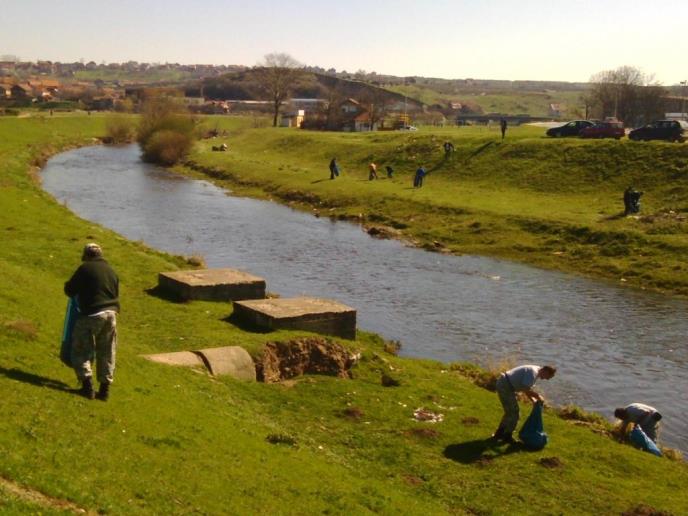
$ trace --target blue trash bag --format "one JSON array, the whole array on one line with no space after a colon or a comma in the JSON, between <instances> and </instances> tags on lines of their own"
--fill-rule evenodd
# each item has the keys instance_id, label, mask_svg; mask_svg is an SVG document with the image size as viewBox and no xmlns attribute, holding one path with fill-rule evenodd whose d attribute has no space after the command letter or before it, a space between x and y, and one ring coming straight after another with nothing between
<instances>
[{"instance_id":1,"label":"blue trash bag","mask_svg":"<svg viewBox=\"0 0 688 516\"><path fill-rule=\"evenodd\" d=\"M544 431L542 414L543 412L543 402L539 401L534 404L532 411L524 423L519 433L519 438L529 450L541 450L548 444L548 436Z\"/></svg>"},{"instance_id":2,"label":"blue trash bag","mask_svg":"<svg viewBox=\"0 0 688 516\"><path fill-rule=\"evenodd\" d=\"M75 323L79 312L77 306L78 306L76 297L71 297L68 301L64 322L60 353L60 359L67 367L72 367L71 357L72 345L72 335Z\"/></svg>"},{"instance_id":3,"label":"blue trash bag","mask_svg":"<svg viewBox=\"0 0 688 516\"><path fill-rule=\"evenodd\" d=\"M635 425L629 436L630 442L635 446L645 451L653 454L660 457L662 456L662 453L655 443L648 437L639 425Z\"/></svg>"}]
</instances>

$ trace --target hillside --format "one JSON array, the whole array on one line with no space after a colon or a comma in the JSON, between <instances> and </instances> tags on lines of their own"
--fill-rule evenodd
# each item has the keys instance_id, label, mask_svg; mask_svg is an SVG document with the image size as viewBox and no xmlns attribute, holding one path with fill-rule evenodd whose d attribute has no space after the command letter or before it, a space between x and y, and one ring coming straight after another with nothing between
<instances>
[{"instance_id":1,"label":"hillside","mask_svg":"<svg viewBox=\"0 0 688 516\"><path fill-rule=\"evenodd\" d=\"M89 144L104 131L104 119L95 115L0 119L0 229L6 236L0 249L0 397L3 415L0 425L0 512L19 514L82 512L105 514L305 514L316 513L353 514L533 514L569 512L595 514L655 509L680 514L688 511L687 499L680 495L688 481L686 464L655 458L592 432L589 424L573 424L548 411L544 421L552 443L542 452L527 453L517 447L496 446L487 439L501 413L494 394L469 382L463 368L393 356L378 337L360 331L356 341L343 343L363 355L350 380L311 375L279 384L247 383L149 363L140 354L237 344L256 354L267 341L295 338L300 332L249 333L228 322L231 305L207 302L175 303L151 294L158 271L191 267L184 259L157 252L76 217L39 188L31 165L39 165L47 154L74 145ZM57 349L64 310L63 282L77 265L82 245L91 239L100 242L122 282L118 369L109 402L88 401L69 392L75 377L58 360ZM281 175L300 178L322 172L302 169L294 144L299 141L315 162L334 148L351 151L343 161L355 177L354 165L367 158L365 146L381 156L401 145L411 152L433 152L430 139L406 140L407 135L370 135L361 149L359 136L321 135L329 148L316 152L322 141L306 133L239 129L234 122L230 127L244 150L243 163L253 162L252 174L265 170L258 155L249 151L269 144L288 156L290 167ZM413 409L423 406L444 414L444 422L433 424L413 420ZM381 384L381 372L394 376L400 385L392 388ZM609 429L597 422L591 429L604 433ZM349 190L354 182L340 182Z\"/></svg>"},{"instance_id":2,"label":"hillside","mask_svg":"<svg viewBox=\"0 0 688 516\"><path fill-rule=\"evenodd\" d=\"M688 145L623 141L554 140L543 137L544 129L525 126L509 129L506 142L499 141L498 131L482 127L470 128L422 129L416 133L321 134L309 131L255 129L232 133L228 141L233 152L222 154L207 152L210 145L201 145L192 160L199 165L214 168L216 177L226 177L236 187L297 202L328 212L334 217L362 219L369 224L381 224L400 230L401 237L431 248L438 242L445 251L490 255L622 282L626 285L688 295L688 269L683 258L688 250ZM622 217L622 192L630 184L645 192L641 217ZM394 179L367 183L367 164L373 159L382 168L389 163L396 171ZM327 164L332 156L338 156L344 173L340 181L321 183L327 176ZM422 190L410 189L413 172L422 163L431 171ZM442 142L450 139L457 149L451 161L443 159Z\"/></svg>"}]
</instances>

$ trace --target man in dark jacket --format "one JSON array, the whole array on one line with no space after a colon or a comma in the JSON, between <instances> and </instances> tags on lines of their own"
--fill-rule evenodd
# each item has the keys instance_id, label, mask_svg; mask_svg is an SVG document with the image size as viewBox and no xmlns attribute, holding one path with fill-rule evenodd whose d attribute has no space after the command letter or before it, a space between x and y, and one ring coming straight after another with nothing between
<instances>
[{"instance_id":1,"label":"man in dark jacket","mask_svg":"<svg viewBox=\"0 0 688 516\"><path fill-rule=\"evenodd\" d=\"M100 385L97 397L105 402L109 397L109 387L113 380L115 364L117 334L116 327L116 315L119 310L119 281L117 275L103 257L101 247L94 243L85 245L82 256L82 263L64 287L64 291L67 296L77 298L79 313L72 335L72 364L82 386L78 393L92 400L96 397L93 387L91 362L95 352L97 376Z\"/></svg>"}]
</instances>

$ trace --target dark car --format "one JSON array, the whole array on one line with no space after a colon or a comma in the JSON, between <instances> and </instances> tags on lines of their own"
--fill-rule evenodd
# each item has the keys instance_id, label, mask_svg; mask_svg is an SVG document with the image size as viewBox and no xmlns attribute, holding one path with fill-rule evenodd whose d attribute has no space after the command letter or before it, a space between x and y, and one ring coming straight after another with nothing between
<instances>
[{"instance_id":1,"label":"dark car","mask_svg":"<svg viewBox=\"0 0 688 516\"><path fill-rule=\"evenodd\" d=\"M593 126L595 124L588 120L574 120L564 125L547 130L546 135L550 137L567 137L578 136L583 129Z\"/></svg>"},{"instance_id":2,"label":"dark car","mask_svg":"<svg viewBox=\"0 0 688 516\"><path fill-rule=\"evenodd\" d=\"M629 134L629 138L635 141L658 140L662 140L678 142L684 142L688 133L688 122L672 120L658 120L647 125L633 130Z\"/></svg>"},{"instance_id":3,"label":"dark car","mask_svg":"<svg viewBox=\"0 0 688 516\"><path fill-rule=\"evenodd\" d=\"M582 129L579 134L581 138L614 138L618 140L626 134L622 122L615 120L613 121L607 121L599 122L589 127Z\"/></svg>"}]
</instances>

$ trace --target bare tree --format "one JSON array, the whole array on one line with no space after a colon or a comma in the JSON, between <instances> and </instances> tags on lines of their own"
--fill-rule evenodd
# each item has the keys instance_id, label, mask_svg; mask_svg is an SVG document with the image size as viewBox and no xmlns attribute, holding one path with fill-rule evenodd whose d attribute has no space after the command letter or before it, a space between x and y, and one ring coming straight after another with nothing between
<instances>
[{"instance_id":1,"label":"bare tree","mask_svg":"<svg viewBox=\"0 0 688 516\"><path fill-rule=\"evenodd\" d=\"M280 108L288 98L301 77L303 73L300 63L287 53L272 53L266 55L263 61L256 69L256 74L262 90L271 100L273 107L273 127L277 126Z\"/></svg>"},{"instance_id":2,"label":"bare tree","mask_svg":"<svg viewBox=\"0 0 688 516\"><path fill-rule=\"evenodd\" d=\"M383 89L375 87L369 87L360 96L361 105L369 112L370 126L371 131L379 121L384 119L388 111L390 103L388 93Z\"/></svg>"},{"instance_id":3,"label":"bare tree","mask_svg":"<svg viewBox=\"0 0 688 516\"><path fill-rule=\"evenodd\" d=\"M590 80L592 86L588 95L588 101L592 107L593 114L598 117L614 116L629 124L636 125L649 119L661 115L662 107L662 97L666 94L666 90L659 84L655 82L653 76L644 74L641 70L630 66L623 66L613 70L604 71L594 75Z\"/></svg>"}]
</instances>

